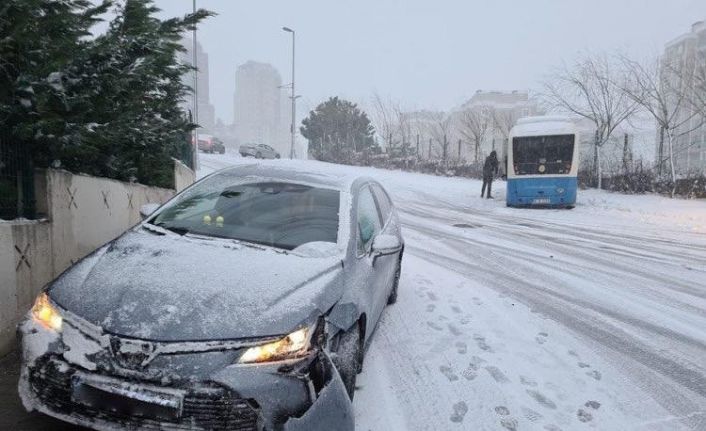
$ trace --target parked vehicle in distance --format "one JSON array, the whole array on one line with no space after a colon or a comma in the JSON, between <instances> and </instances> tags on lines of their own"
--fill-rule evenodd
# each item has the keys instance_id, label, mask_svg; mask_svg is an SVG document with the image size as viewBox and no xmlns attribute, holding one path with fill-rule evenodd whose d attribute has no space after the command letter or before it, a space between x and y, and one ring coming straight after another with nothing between
<instances>
[{"instance_id":1,"label":"parked vehicle in distance","mask_svg":"<svg viewBox=\"0 0 706 431\"><path fill-rule=\"evenodd\" d=\"M240 146L239 151L242 157L246 157L251 156L260 159L279 159L280 155L278 152L268 145L264 144L244 144Z\"/></svg>"},{"instance_id":2,"label":"parked vehicle in distance","mask_svg":"<svg viewBox=\"0 0 706 431\"><path fill-rule=\"evenodd\" d=\"M539 116L520 119L510 132L507 151L507 207L536 207L573 208L577 195L577 177L579 162L579 139L578 132L574 124L568 117Z\"/></svg>"},{"instance_id":3,"label":"parked vehicle in distance","mask_svg":"<svg viewBox=\"0 0 706 431\"><path fill-rule=\"evenodd\" d=\"M225 154L225 146L223 142L219 139L211 135L204 134L198 136L198 149L206 153L214 153Z\"/></svg>"},{"instance_id":4,"label":"parked vehicle in distance","mask_svg":"<svg viewBox=\"0 0 706 431\"><path fill-rule=\"evenodd\" d=\"M75 264L44 290L18 328L23 351L19 392L25 407L74 424L100 429L227 430L354 430L352 400L357 375L362 369L365 348L385 307L396 301L404 245L396 209L383 187L371 178L253 164L223 169L192 185L159 209L145 205L141 211L146 220Z\"/></svg>"}]
</instances>

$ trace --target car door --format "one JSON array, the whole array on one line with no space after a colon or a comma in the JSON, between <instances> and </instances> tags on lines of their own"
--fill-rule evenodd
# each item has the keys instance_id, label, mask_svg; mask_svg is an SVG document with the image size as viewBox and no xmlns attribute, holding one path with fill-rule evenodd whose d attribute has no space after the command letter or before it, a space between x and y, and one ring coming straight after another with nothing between
<instances>
[{"instance_id":1,"label":"car door","mask_svg":"<svg viewBox=\"0 0 706 431\"><path fill-rule=\"evenodd\" d=\"M371 319L367 329L372 329L377 321L387 301L388 291L385 287L385 274L378 260L374 258L371 252L373 242L382 230L382 222L381 215L370 185L366 184L359 189L356 213L356 237L358 277L365 294Z\"/></svg>"},{"instance_id":2,"label":"car door","mask_svg":"<svg viewBox=\"0 0 706 431\"><path fill-rule=\"evenodd\" d=\"M382 220L382 225L381 234L391 235L399 237L398 227L393 217L391 201L380 185L372 183L371 188L373 191L376 202L381 214ZM376 269L379 273L381 286L389 293L391 291L399 258L399 253L384 255L377 258L375 263ZM387 301L387 296L384 300Z\"/></svg>"}]
</instances>

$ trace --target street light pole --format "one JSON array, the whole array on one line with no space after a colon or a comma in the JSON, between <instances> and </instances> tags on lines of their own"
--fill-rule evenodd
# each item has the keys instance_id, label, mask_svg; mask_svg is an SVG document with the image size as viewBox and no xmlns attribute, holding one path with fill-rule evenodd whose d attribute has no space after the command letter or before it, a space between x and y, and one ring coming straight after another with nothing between
<instances>
[{"instance_id":1,"label":"street light pole","mask_svg":"<svg viewBox=\"0 0 706 431\"><path fill-rule=\"evenodd\" d=\"M194 113L193 120L194 124L198 125L199 118L198 113L198 74L197 51L197 32L196 25L194 25L193 34L192 59L194 70L194 86L193 90L194 94L193 113ZM194 128L193 155L193 168L195 172L198 168L198 127ZM193 0L193 13L196 14L196 0Z\"/></svg>"},{"instance_id":2,"label":"street light pole","mask_svg":"<svg viewBox=\"0 0 706 431\"><path fill-rule=\"evenodd\" d=\"M283 31L288 32L292 34L292 81L291 86L292 90L291 99L291 104L292 114L290 130L291 134L290 159L293 159L295 155L295 151L296 133L295 127L296 121L296 106L295 73L295 31L287 27L282 27Z\"/></svg>"}]
</instances>

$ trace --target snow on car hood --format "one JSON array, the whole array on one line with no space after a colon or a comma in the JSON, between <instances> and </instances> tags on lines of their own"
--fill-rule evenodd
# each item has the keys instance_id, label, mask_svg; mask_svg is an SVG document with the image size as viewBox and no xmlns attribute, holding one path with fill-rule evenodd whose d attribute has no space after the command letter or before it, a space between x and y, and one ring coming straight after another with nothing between
<instances>
[{"instance_id":1,"label":"snow on car hood","mask_svg":"<svg viewBox=\"0 0 706 431\"><path fill-rule=\"evenodd\" d=\"M286 334L328 310L342 296L341 261L339 256L308 257L261 247L252 247L228 241L200 239L169 234L160 235L140 229L128 233L90 255L64 273L50 288L49 295L60 306L113 334L157 341L192 341L246 338Z\"/></svg>"}]
</instances>

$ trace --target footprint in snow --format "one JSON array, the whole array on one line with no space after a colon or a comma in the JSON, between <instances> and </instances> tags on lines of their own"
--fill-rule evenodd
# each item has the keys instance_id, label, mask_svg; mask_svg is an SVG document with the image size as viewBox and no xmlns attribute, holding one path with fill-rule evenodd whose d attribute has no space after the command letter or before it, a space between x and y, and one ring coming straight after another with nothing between
<instances>
[{"instance_id":1,"label":"footprint in snow","mask_svg":"<svg viewBox=\"0 0 706 431\"><path fill-rule=\"evenodd\" d=\"M590 365L586 363L582 362L578 362L578 366L581 368L590 368Z\"/></svg>"},{"instance_id":2,"label":"footprint in snow","mask_svg":"<svg viewBox=\"0 0 706 431\"><path fill-rule=\"evenodd\" d=\"M427 291L426 293L428 298L432 301L437 301L438 299L437 295L434 293L430 291Z\"/></svg>"},{"instance_id":3,"label":"footprint in snow","mask_svg":"<svg viewBox=\"0 0 706 431\"><path fill-rule=\"evenodd\" d=\"M523 406L522 411L525 417L531 422L536 422L543 418L543 417L540 413L533 410L529 408L524 407Z\"/></svg>"},{"instance_id":4,"label":"footprint in snow","mask_svg":"<svg viewBox=\"0 0 706 431\"><path fill-rule=\"evenodd\" d=\"M501 426L506 429L510 431L517 431L518 427L518 423L516 419L512 418L502 418L500 422Z\"/></svg>"},{"instance_id":5,"label":"footprint in snow","mask_svg":"<svg viewBox=\"0 0 706 431\"><path fill-rule=\"evenodd\" d=\"M451 305L451 310L455 313L459 314L462 313L462 309L458 306L457 305L453 305L452 307Z\"/></svg>"},{"instance_id":6,"label":"footprint in snow","mask_svg":"<svg viewBox=\"0 0 706 431\"><path fill-rule=\"evenodd\" d=\"M524 376L520 376L520 381L523 385L531 387L537 387L537 382L530 378Z\"/></svg>"},{"instance_id":7,"label":"footprint in snow","mask_svg":"<svg viewBox=\"0 0 706 431\"><path fill-rule=\"evenodd\" d=\"M441 373L451 382L456 381L460 378L456 375L451 367L442 365L440 368Z\"/></svg>"},{"instance_id":8,"label":"footprint in snow","mask_svg":"<svg viewBox=\"0 0 706 431\"><path fill-rule=\"evenodd\" d=\"M472 319L472 315L468 314L465 314L460 320L461 325L465 325L469 323L470 323L471 319Z\"/></svg>"},{"instance_id":9,"label":"footprint in snow","mask_svg":"<svg viewBox=\"0 0 706 431\"><path fill-rule=\"evenodd\" d=\"M590 377L591 377L597 381L600 381L602 377L602 375L599 371L595 370L585 373Z\"/></svg>"},{"instance_id":10,"label":"footprint in snow","mask_svg":"<svg viewBox=\"0 0 706 431\"><path fill-rule=\"evenodd\" d=\"M545 332L540 332L535 338L535 339L538 344L544 344L547 340L548 334Z\"/></svg>"},{"instance_id":11,"label":"footprint in snow","mask_svg":"<svg viewBox=\"0 0 706 431\"><path fill-rule=\"evenodd\" d=\"M477 297L473 297L472 299L474 303L474 304L478 306L483 305L483 302Z\"/></svg>"},{"instance_id":12,"label":"footprint in snow","mask_svg":"<svg viewBox=\"0 0 706 431\"><path fill-rule=\"evenodd\" d=\"M534 390L527 390L526 392L536 401L543 406L550 409L556 409L557 407L555 403L551 399L547 398L544 394Z\"/></svg>"},{"instance_id":13,"label":"footprint in snow","mask_svg":"<svg viewBox=\"0 0 706 431\"><path fill-rule=\"evenodd\" d=\"M599 402L591 400L585 403L585 407L591 408L592 409L597 410L599 409L601 405L600 402Z\"/></svg>"},{"instance_id":14,"label":"footprint in snow","mask_svg":"<svg viewBox=\"0 0 706 431\"><path fill-rule=\"evenodd\" d=\"M498 368L494 366L486 366L485 368L486 370L496 382L501 383L507 383L510 381L509 380L502 371Z\"/></svg>"},{"instance_id":15,"label":"footprint in snow","mask_svg":"<svg viewBox=\"0 0 706 431\"><path fill-rule=\"evenodd\" d=\"M474 380L477 376L477 367L471 364L461 373L464 378L469 381L470 381Z\"/></svg>"},{"instance_id":16,"label":"footprint in snow","mask_svg":"<svg viewBox=\"0 0 706 431\"><path fill-rule=\"evenodd\" d=\"M477 356L473 356L471 361L466 369L461 373L464 378L469 381L474 380L477 376L477 372L479 368L480 364L484 363L486 361L481 358Z\"/></svg>"},{"instance_id":17,"label":"footprint in snow","mask_svg":"<svg viewBox=\"0 0 706 431\"><path fill-rule=\"evenodd\" d=\"M563 430L559 427L553 424L548 424L544 426L544 429L547 431L561 431Z\"/></svg>"},{"instance_id":18,"label":"footprint in snow","mask_svg":"<svg viewBox=\"0 0 706 431\"><path fill-rule=\"evenodd\" d=\"M579 408L577 412L577 418L582 422L590 422L593 418L593 414L589 411L591 410L595 411L599 409L601 405L598 401L589 400L584 405L587 409Z\"/></svg>"},{"instance_id":19,"label":"footprint in snow","mask_svg":"<svg viewBox=\"0 0 706 431\"><path fill-rule=\"evenodd\" d=\"M450 415L450 420L455 423L459 423L463 422L465 416L468 411L468 405L463 401L453 404L453 412L451 416Z\"/></svg>"},{"instance_id":20,"label":"footprint in snow","mask_svg":"<svg viewBox=\"0 0 706 431\"><path fill-rule=\"evenodd\" d=\"M466 354L467 352L467 344L464 342L456 342L455 345L459 354Z\"/></svg>"},{"instance_id":21,"label":"footprint in snow","mask_svg":"<svg viewBox=\"0 0 706 431\"><path fill-rule=\"evenodd\" d=\"M496 406L494 409L497 414L502 416L506 416L510 414L510 412L508 408L504 406Z\"/></svg>"},{"instance_id":22,"label":"footprint in snow","mask_svg":"<svg viewBox=\"0 0 706 431\"><path fill-rule=\"evenodd\" d=\"M455 336L459 336L463 334L463 332L456 327L456 326L452 324L449 324L447 325L450 332Z\"/></svg>"},{"instance_id":23,"label":"footprint in snow","mask_svg":"<svg viewBox=\"0 0 706 431\"><path fill-rule=\"evenodd\" d=\"M473 338L474 338L478 347L479 348L484 351L492 352L492 350L490 346L486 343L486 338L478 334L474 334Z\"/></svg>"},{"instance_id":24,"label":"footprint in snow","mask_svg":"<svg viewBox=\"0 0 706 431\"><path fill-rule=\"evenodd\" d=\"M429 312L433 312L435 310L436 306L435 304L428 304L426 308L426 311Z\"/></svg>"},{"instance_id":25,"label":"footprint in snow","mask_svg":"<svg viewBox=\"0 0 706 431\"><path fill-rule=\"evenodd\" d=\"M589 422L593 419L593 415L589 412L585 410L580 408L577 413L577 418L578 416L579 421L584 422L584 423Z\"/></svg>"},{"instance_id":26,"label":"footprint in snow","mask_svg":"<svg viewBox=\"0 0 706 431\"><path fill-rule=\"evenodd\" d=\"M438 331L442 331L444 329L436 323L431 321L427 321L427 325L433 329Z\"/></svg>"}]
</instances>

